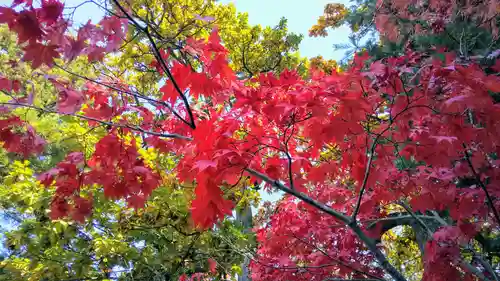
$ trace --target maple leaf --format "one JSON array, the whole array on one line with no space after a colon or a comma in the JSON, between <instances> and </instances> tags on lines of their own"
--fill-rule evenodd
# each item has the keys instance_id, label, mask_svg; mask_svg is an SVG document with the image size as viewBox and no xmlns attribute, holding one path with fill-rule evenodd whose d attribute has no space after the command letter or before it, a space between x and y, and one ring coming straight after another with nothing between
<instances>
[{"instance_id":1,"label":"maple leaf","mask_svg":"<svg viewBox=\"0 0 500 281\"><path fill-rule=\"evenodd\" d=\"M206 175L198 178L198 185L195 191L196 197L191 204L191 214L194 224L202 229L206 229L212 226L217 220L221 219L226 215L231 215L233 204L232 202L223 198L221 190L215 183L212 178L208 178Z\"/></svg>"},{"instance_id":2,"label":"maple leaf","mask_svg":"<svg viewBox=\"0 0 500 281\"><path fill-rule=\"evenodd\" d=\"M64 54L65 58L69 61L73 61L76 57L80 55L85 48L86 46L85 40L70 38L69 37L67 41L68 43L64 45Z\"/></svg>"},{"instance_id":3,"label":"maple leaf","mask_svg":"<svg viewBox=\"0 0 500 281\"><path fill-rule=\"evenodd\" d=\"M212 77L216 77L218 75L221 79L230 81L235 79L235 76L233 71L229 66L226 58L225 55L217 55L211 62L208 69L209 72Z\"/></svg>"},{"instance_id":4,"label":"maple leaf","mask_svg":"<svg viewBox=\"0 0 500 281\"><path fill-rule=\"evenodd\" d=\"M225 47L221 44L221 40L219 35L218 32L217 28L214 28L211 33L208 39L208 43L207 48L209 51L218 53L222 53L226 52L226 51Z\"/></svg>"},{"instance_id":5,"label":"maple leaf","mask_svg":"<svg viewBox=\"0 0 500 281\"><path fill-rule=\"evenodd\" d=\"M21 87L20 81L18 80L12 80L2 77L0 77L0 91L6 91L11 92L9 91L19 92Z\"/></svg>"},{"instance_id":6,"label":"maple leaf","mask_svg":"<svg viewBox=\"0 0 500 281\"><path fill-rule=\"evenodd\" d=\"M160 92L163 93L161 100L163 101L167 101L174 102L179 96L172 83L167 81L160 89Z\"/></svg>"},{"instance_id":7,"label":"maple leaf","mask_svg":"<svg viewBox=\"0 0 500 281\"><path fill-rule=\"evenodd\" d=\"M84 41L88 39L92 38L96 35L97 31L97 27L93 24L92 25L91 20L88 20L83 26L78 29L77 38L78 41Z\"/></svg>"},{"instance_id":8,"label":"maple leaf","mask_svg":"<svg viewBox=\"0 0 500 281\"><path fill-rule=\"evenodd\" d=\"M55 180L55 176L58 175L59 171L59 169L54 168L40 175L39 175L37 179L41 182L40 183L46 187L50 186L54 181Z\"/></svg>"},{"instance_id":9,"label":"maple leaf","mask_svg":"<svg viewBox=\"0 0 500 281\"><path fill-rule=\"evenodd\" d=\"M42 3L41 8L38 12L42 21L48 24L49 25L56 23L59 18L62 14L65 5L57 0L42 0Z\"/></svg>"},{"instance_id":10,"label":"maple leaf","mask_svg":"<svg viewBox=\"0 0 500 281\"><path fill-rule=\"evenodd\" d=\"M40 39L45 34L42 30L35 11L33 10L23 10L17 15L16 19L15 24L12 24L11 29L17 33L18 37L18 42L21 43L28 41L33 45L34 41Z\"/></svg>"},{"instance_id":11,"label":"maple leaf","mask_svg":"<svg viewBox=\"0 0 500 281\"><path fill-rule=\"evenodd\" d=\"M75 196L73 199L74 203L74 206L71 212L71 215L72 219L78 222L82 223L84 222L86 217L87 217L91 214L92 210L92 200L90 199L83 198L79 196Z\"/></svg>"},{"instance_id":12,"label":"maple leaf","mask_svg":"<svg viewBox=\"0 0 500 281\"><path fill-rule=\"evenodd\" d=\"M11 28L12 28L16 21L18 14L14 9L7 7L0 7L0 23L7 23L10 29Z\"/></svg>"},{"instance_id":13,"label":"maple leaf","mask_svg":"<svg viewBox=\"0 0 500 281\"><path fill-rule=\"evenodd\" d=\"M50 67L54 65L54 59L59 57L60 55L57 50L58 46L52 45L45 45L38 43L31 43L24 48L25 53L23 57L23 60L32 62L32 67L37 68L44 64Z\"/></svg>"},{"instance_id":14,"label":"maple leaf","mask_svg":"<svg viewBox=\"0 0 500 281\"><path fill-rule=\"evenodd\" d=\"M136 195L134 194L127 198L127 202L129 207L136 209L139 209L145 206L146 198L142 195Z\"/></svg>"},{"instance_id":15,"label":"maple leaf","mask_svg":"<svg viewBox=\"0 0 500 281\"><path fill-rule=\"evenodd\" d=\"M217 273L216 269L217 265L217 263L214 259L210 258L208 259L209 271L209 272L213 274Z\"/></svg>"},{"instance_id":16,"label":"maple leaf","mask_svg":"<svg viewBox=\"0 0 500 281\"><path fill-rule=\"evenodd\" d=\"M68 202L64 198L56 197L52 200L51 205L50 212L50 216L52 220L56 220L64 217L68 215L70 212L72 208Z\"/></svg>"},{"instance_id":17,"label":"maple leaf","mask_svg":"<svg viewBox=\"0 0 500 281\"><path fill-rule=\"evenodd\" d=\"M193 168L198 170L198 172L202 172L208 169L217 167L217 163L213 161L209 160L199 160L194 164Z\"/></svg>"},{"instance_id":18,"label":"maple leaf","mask_svg":"<svg viewBox=\"0 0 500 281\"><path fill-rule=\"evenodd\" d=\"M87 49L88 54L88 61L91 62L102 61L104 58L106 49L102 47L96 46L92 46Z\"/></svg>"},{"instance_id":19,"label":"maple leaf","mask_svg":"<svg viewBox=\"0 0 500 281\"><path fill-rule=\"evenodd\" d=\"M66 114L72 114L78 111L81 107L84 101L84 97L83 94L77 91L68 89L60 92L59 93L59 97L57 103L57 111Z\"/></svg>"}]
</instances>

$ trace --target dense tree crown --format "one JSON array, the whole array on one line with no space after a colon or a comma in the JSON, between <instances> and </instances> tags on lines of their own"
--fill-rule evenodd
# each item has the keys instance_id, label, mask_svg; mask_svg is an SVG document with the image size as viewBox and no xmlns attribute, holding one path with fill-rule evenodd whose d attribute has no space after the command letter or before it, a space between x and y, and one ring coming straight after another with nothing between
<instances>
[{"instance_id":1,"label":"dense tree crown","mask_svg":"<svg viewBox=\"0 0 500 281\"><path fill-rule=\"evenodd\" d=\"M73 278L107 279L162 278L154 280L222 279L241 270L230 268L244 257L249 259L252 280L498 280L500 271L500 180L499 157L500 109L498 103L500 62L497 58L497 1L356 1L352 8L330 3L310 35L325 35L326 29L350 23L354 55L340 67L319 57L311 60L311 69L295 52L301 37L287 32L285 19L274 28L249 27L245 15L235 15L234 7L210 1L178 1L150 2L113 0L97 4L107 13L98 23L72 24L67 15L78 12L78 6L69 8L57 0L30 1L16 0L8 7L0 7L0 21L10 29L3 37L17 36L17 45L6 43L0 83L1 105L0 135L9 169L2 177L4 194L2 208L21 218L23 229L7 234L15 256L6 262L4 269L21 280ZM254 189L286 192L285 197L259 216L255 229L256 243L255 252L245 228L226 218L254 201ZM45 270L57 249L64 252L67 266ZM381 35L379 44L361 40L373 31ZM37 255L43 256L28 264L26 259ZM82 270L91 271L89 277L81 277ZM65 239L51 241L56 234Z\"/></svg>"}]
</instances>

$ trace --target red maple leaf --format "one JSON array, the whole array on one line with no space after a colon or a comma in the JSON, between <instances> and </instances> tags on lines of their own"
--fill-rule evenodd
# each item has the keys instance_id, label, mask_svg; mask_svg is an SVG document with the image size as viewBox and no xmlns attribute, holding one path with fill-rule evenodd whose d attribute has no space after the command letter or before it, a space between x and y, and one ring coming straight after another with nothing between
<instances>
[{"instance_id":1,"label":"red maple leaf","mask_svg":"<svg viewBox=\"0 0 500 281\"><path fill-rule=\"evenodd\" d=\"M25 53L23 57L23 60L32 62L32 67L37 68L44 64L50 67L54 65L54 59L60 56L59 52L57 50L59 46L52 45L45 45L38 43L31 43L24 48Z\"/></svg>"},{"instance_id":2,"label":"red maple leaf","mask_svg":"<svg viewBox=\"0 0 500 281\"><path fill-rule=\"evenodd\" d=\"M105 48L97 46L92 46L87 49L88 54L88 61L91 62L101 61L104 59L105 53Z\"/></svg>"},{"instance_id":3,"label":"red maple leaf","mask_svg":"<svg viewBox=\"0 0 500 281\"><path fill-rule=\"evenodd\" d=\"M64 113L67 114L71 114L77 112L81 107L84 101L84 96L80 92L73 90L71 90L67 89L60 92L57 104L57 108L58 112Z\"/></svg>"},{"instance_id":4,"label":"red maple leaf","mask_svg":"<svg viewBox=\"0 0 500 281\"><path fill-rule=\"evenodd\" d=\"M55 220L58 219L62 218L66 216L71 212L72 208L72 207L66 199L62 197L58 196L57 196L55 197L54 197L51 203L50 215L51 219Z\"/></svg>"},{"instance_id":5,"label":"red maple leaf","mask_svg":"<svg viewBox=\"0 0 500 281\"><path fill-rule=\"evenodd\" d=\"M226 52L226 48L221 44L221 39L218 33L218 32L217 28L214 28L211 33L208 40L207 50L211 52L219 53Z\"/></svg>"},{"instance_id":6,"label":"red maple leaf","mask_svg":"<svg viewBox=\"0 0 500 281\"><path fill-rule=\"evenodd\" d=\"M191 214L194 224L202 229L206 229L212 226L217 220L221 219L226 215L231 215L233 204L231 201L227 200L222 197L222 192L211 177L209 179L207 175L202 175L198 177L199 182L195 192L197 197L192 201L191 208Z\"/></svg>"},{"instance_id":7,"label":"red maple leaf","mask_svg":"<svg viewBox=\"0 0 500 281\"><path fill-rule=\"evenodd\" d=\"M87 217L91 214L92 210L92 200L90 199L83 198L79 196L75 196L73 199L74 203L74 207L71 212L71 215L72 219L78 222L82 223L84 222L86 217Z\"/></svg>"},{"instance_id":8,"label":"red maple leaf","mask_svg":"<svg viewBox=\"0 0 500 281\"><path fill-rule=\"evenodd\" d=\"M85 48L87 44L86 45L85 40L70 38L67 39L67 44L64 45L64 55L67 60L70 61L74 60L76 57L80 55Z\"/></svg>"},{"instance_id":9,"label":"red maple leaf","mask_svg":"<svg viewBox=\"0 0 500 281\"><path fill-rule=\"evenodd\" d=\"M18 80L12 80L2 77L0 77L0 91L6 91L11 92L9 91L19 92L21 87L20 81Z\"/></svg>"},{"instance_id":10,"label":"red maple leaf","mask_svg":"<svg viewBox=\"0 0 500 281\"><path fill-rule=\"evenodd\" d=\"M208 259L209 271L210 273L214 274L218 271L216 271L217 263L214 259L210 258Z\"/></svg>"},{"instance_id":11,"label":"red maple leaf","mask_svg":"<svg viewBox=\"0 0 500 281\"><path fill-rule=\"evenodd\" d=\"M62 14L65 5L57 0L42 0L42 4L41 7L38 11L39 15L43 22L47 23L49 25L54 24L59 18Z\"/></svg>"},{"instance_id":12,"label":"red maple leaf","mask_svg":"<svg viewBox=\"0 0 500 281\"><path fill-rule=\"evenodd\" d=\"M39 40L45 34L42 30L35 11L33 10L23 10L18 14L14 25L13 23L11 29L17 33L18 37L18 42L23 43L27 41L33 41L29 43L34 43L34 41Z\"/></svg>"},{"instance_id":13,"label":"red maple leaf","mask_svg":"<svg viewBox=\"0 0 500 281\"><path fill-rule=\"evenodd\" d=\"M7 7L0 7L0 23L7 23L10 29L11 28L12 28L17 18L18 14L14 9Z\"/></svg>"}]
</instances>

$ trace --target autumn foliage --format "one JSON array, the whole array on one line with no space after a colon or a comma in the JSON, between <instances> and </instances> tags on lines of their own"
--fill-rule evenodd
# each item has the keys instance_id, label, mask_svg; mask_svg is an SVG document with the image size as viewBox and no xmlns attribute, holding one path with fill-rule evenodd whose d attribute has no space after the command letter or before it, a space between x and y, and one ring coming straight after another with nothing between
<instances>
[{"instance_id":1,"label":"autumn foliage","mask_svg":"<svg viewBox=\"0 0 500 281\"><path fill-rule=\"evenodd\" d=\"M433 229L424 226L431 237L425 244L425 280L490 280L495 273L484 266L472 266L461 254L473 238L485 232L496 232L500 226L500 174L499 163L500 108L493 97L500 91L499 61L492 66L485 66L472 60L458 58L453 52L437 49L418 53L408 49L400 56L374 61L365 53L358 53L343 73L314 71L308 79L302 79L293 69L278 74L262 73L248 80L239 80L228 64L227 50L215 29L207 39L189 38L183 49L197 59L197 66L187 65L165 54L155 43L150 27L138 22L120 2L113 2L114 10L120 17L106 17L98 24L87 23L74 33L69 32L70 23L62 17L63 3L45 0L38 9L29 2L14 2L14 7L1 7L0 22L6 23L24 45L23 60L42 70L69 62L79 56L87 56L89 62L105 62L104 57L116 51L125 38L129 24L145 33L156 60L150 67L164 75L165 81L160 88L161 97L137 92L124 81L107 78L90 79L81 87L51 77L58 96L56 111L63 115L72 115L94 124L109 125L108 133L97 144L92 156L87 160L80 151L72 153L55 168L39 177L45 185L57 187L51 210L52 219L70 216L79 222L92 213L92 198L79 195L89 185L99 185L109 199L125 199L130 207L140 208L161 180L158 172L143 161L137 151L139 144L180 156L175 170L181 182L196 182L196 196L191 205L193 223L201 228L209 228L232 212L233 204L220 187L236 185L245 175L265 184L268 190L280 189L288 194L268 223L257 230L259 258L251 263L253 280L325 280L329 278L383 278L387 273L395 280L405 280L402 274L389 264L375 242L384 233L383 221L391 216L386 206L399 204L418 221L423 213L442 224ZM12 94L12 100L3 104L0 137L6 150L26 156L42 152L44 142L29 125L9 112L15 107L24 106L44 110L33 105L17 83L2 77L0 88ZM392 5L403 17L425 19L434 15L445 21L452 16L441 1L432 1L426 10L417 15L403 14L403 1L392 1ZM392 39L395 30L390 19L383 13L377 16L376 25ZM464 12L466 16L490 17L481 3ZM148 106L136 106L135 98L148 102ZM439 212L449 213L448 221L440 218ZM430 26L435 29L441 24L436 20ZM215 271L215 264L211 261L210 270Z\"/></svg>"},{"instance_id":2,"label":"autumn foliage","mask_svg":"<svg viewBox=\"0 0 500 281\"><path fill-rule=\"evenodd\" d=\"M491 30L494 37L498 37L498 25L496 19L499 9L500 2L495 0L479 1L457 1L453 0L439 1L430 1L428 2L416 0L412 1L397 1L377 0L377 14L375 17L375 24L378 31L391 40L397 40L401 33L440 33L445 31L447 25L454 22L458 17L473 22L477 25Z\"/></svg>"}]
</instances>

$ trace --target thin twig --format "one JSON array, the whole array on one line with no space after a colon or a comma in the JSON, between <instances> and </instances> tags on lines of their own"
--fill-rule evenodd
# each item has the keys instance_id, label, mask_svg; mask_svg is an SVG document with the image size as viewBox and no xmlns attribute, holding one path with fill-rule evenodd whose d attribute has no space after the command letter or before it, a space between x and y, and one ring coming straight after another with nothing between
<instances>
[{"instance_id":1,"label":"thin twig","mask_svg":"<svg viewBox=\"0 0 500 281\"><path fill-rule=\"evenodd\" d=\"M180 116L178 112L174 110L172 106L166 102L149 97L143 94L137 93L113 86L99 81L94 79L89 78L66 69L58 65L55 66L70 74L93 83L100 85L118 92L127 94L152 103L157 105L164 106L168 109L181 121L189 126L191 124Z\"/></svg>"},{"instance_id":2,"label":"thin twig","mask_svg":"<svg viewBox=\"0 0 500 281\"><path fill-rule=\"evenodd\" d=\"M189 126L193 129L197 128L196 127L193 114L188 101L186 97L171 73L158 48L147 27L142 27L125 9L119 2L118 0L113 0L119 9L137 28L144 32L151 44L155 57L160 64L170 80L183 101L187 111L190 118L190 122Z\"/></svg>"},{"instance_id":3,"label":"thin twig","mask_svg":"<svg viewBox=\"0 0 500 281\"><path fill-rule=\"evenodd\" d=\"M369 152L369 156L365 170L364 176L362 184L355 208L355 209L351 217L353 222L356 222L356 217L360 210L361 203L364 192L365 192L367 183L371 168L371 166L375 152L375 149L380 135L374 140Z\"/></svg>"},{"instance_id":4,"label":"thin twig","mask_svg":"<svg viewBox=\"0 0 500 281\"><path fill-rule=\"evenodd\" d=\"M187 140L192 140L192 138L184 136L177 134L171 134L161 133L145 130L137 126L104 121L99 119L87 116L76 114L62 113L55 111L47 109L42 108L28 104L22 103L9 102L5 103L0 103L0 105L4 105L19 106L29 108L43 112L68 116L76 117L82 119L99 123L105 125L116 127L131 129L131 130L146 134L151 135L168 138L173 138Z\"/></svg>"}]
</instances>

